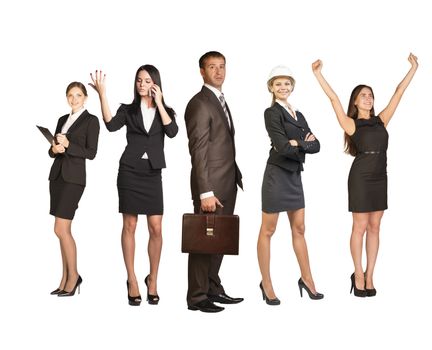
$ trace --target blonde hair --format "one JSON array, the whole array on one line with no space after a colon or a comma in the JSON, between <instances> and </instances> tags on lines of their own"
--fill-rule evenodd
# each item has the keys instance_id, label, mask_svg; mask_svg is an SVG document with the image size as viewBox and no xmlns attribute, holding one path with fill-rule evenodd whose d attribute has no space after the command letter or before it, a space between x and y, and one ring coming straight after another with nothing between
<instances>
[{"instance_id":1,"label":"blonde hair","mask_svg":"<svg viewBox=\"0 0 432 350\"><path fill-rule=\"evenodd\" d=\"M273 106L275 102L275 96L271 89L272 86L274 81L279 78L286 78L290 81L293 88L292 92L293 91L295 86L295 80L293 77L289 76L275 76L270 79L269 79L267 83L267 87L269 92L272 93L272 101L271 106Z\"/></svg>"}]
</instances>

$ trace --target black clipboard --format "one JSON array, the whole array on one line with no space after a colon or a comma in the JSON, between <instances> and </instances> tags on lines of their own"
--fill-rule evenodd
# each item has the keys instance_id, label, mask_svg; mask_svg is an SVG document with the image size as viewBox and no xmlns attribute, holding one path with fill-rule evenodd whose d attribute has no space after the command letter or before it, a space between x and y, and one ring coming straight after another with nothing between
<instances>
[{"instance_id":1,"label":"black clipboard","mask_svg":"<svg viewBox=\"0 0 432 350\"><path fill-rule=\"evenodd\" d=\"M37 127L45 137L52 146L52 141L54 141L54 137L50 131L47 128L36 125Z\"/></svg>"}]
</instances>

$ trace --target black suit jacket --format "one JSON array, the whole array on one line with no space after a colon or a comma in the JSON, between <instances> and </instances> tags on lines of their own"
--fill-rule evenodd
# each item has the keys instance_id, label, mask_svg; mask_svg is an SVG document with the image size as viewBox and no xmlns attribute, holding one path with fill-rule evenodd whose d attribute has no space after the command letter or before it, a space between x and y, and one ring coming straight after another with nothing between
<instances>
[{"instance_id":1,"label":"black suit jacket","mask_svg":"<svg viewBox=\"0 0 432 350\"><path fill-rule=\"evenodd\" d=\"M290 171L296 171L303 170L302 162L304 163L306 153L317 153L320 149L320 144L318 140L312 141L304 141L307 134L312 133L302 113L296 111L297 122L277 101L272 107L266 109L264 115L266 128L271 141L271 146L269 157L267 163L279 166ZM299 146L291 146L289 142L292 138L298 142Z\"/></svg>"},{"instance_id":2,"label":"black suit jacket","mask_svg":"<svg viewBox=\"0 0 432 350\"><path fill-rule=\"evenodd\" d=\"M49 180L54 180L61 174L63 181L86 186L86 170L85 159L94 159L97 152L98 138L100 128L98 118L85 110L70 127L67 133L67 137L69 141L69 146L63 154L54 154L50 147L49 154L54 160L49 176ZM68 114L59 118L56 129L55 134L60 133L62 128L69 116Z\"/></svg>"},{"instance_id":3,"label":"black suit jacket","mask_svg":"<svg viewBox=\"0 0 432 350\"><path fill-rule=\"evenodd\" d=\"M214 93L204 85L202 90L191 99L186 108L185 115L185 120L189 142L188 144L191 157L192 166L191 175L191 185L192 199L196 201L200 200L200 194L211 191L213 191L216 197L220 200L227 198L231 198L236 191L238 184L242 189L242 175L236 163L235 158L234 127L230 112L229 111L231 128L228 124L227 118L220 102Z\"/></svg>"},{"instance_id":4,"label":"black suit jacket","mask_svg":"<svg viewBox=\"0 0 432 350\"><path fill-rule=\"evenodd\" d=\"M164 134L172 138L178 133L178 127L175 120L174 115L170 115L172 122L167 125L163 125L158 109L156 109L155 117L149 131L146 131L140 106L132 104L133 105L121 105L116 114L106 126L109 131L116 131L126 125L127 129L127 144L120 160L120 164L124 164L136 168L140 168L142 161L142 155L146 152L152 169L161 169L166 167L164 152Z\"/></svg>"}]
</instances>

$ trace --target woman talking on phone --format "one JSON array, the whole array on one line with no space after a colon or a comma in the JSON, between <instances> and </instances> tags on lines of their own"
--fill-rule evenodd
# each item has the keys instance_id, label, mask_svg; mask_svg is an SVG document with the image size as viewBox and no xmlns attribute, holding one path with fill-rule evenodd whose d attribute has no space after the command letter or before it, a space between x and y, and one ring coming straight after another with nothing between
<instances>
[{"instance_id":1,"label":"woman talking on phone","mask_svg":"<svg viewBox=\"0 0 432 350\"><path fill-rule=\"evenodd\" d=\"M77 251L75 241L72 235L71 228L73 218L86 184L86 174L85 159L95 159L97 148L100 127L98 118L87 111L84 106L87 99L87 92L85 86L79 82L71 82L66 89L66 97L72 112L59 118L55 132L55 138L52 142L52 146L49 150L49 154L54 160L49 176L50 184L50 214L55 216L54 230L60 242L63 269L60 283L58 288L51 292L52 295L57 295L62 297L73 296L77 288L79 292L82 279L77 270Z\"/></svg>"},{"instance_id":2,"label":"woman talking on phone","mask_svg":"<svg viewBox=\"0 0 432 350\"><path fill-rule=\"evenodd\" d=\"M127 272L127 288L129 305L138 306L142 301L134 267L135 245L135 233L139 214L146 214L149 233L148 251L150 266L150 272L144 280L147 288L147 300L149 304L158 304L159 298L157 291L157 278L162 246L162 229L163 201L161 169L166 167L164 152L164 136L173 137L178 133L178 127L175 121L175 112L165 104L163 97L160 74L156 67L149 65L142 65L136 72L134 83L134 98L131 104L122 104L113 117L108 104L106 93L105 75L100 71L96 71L94 76L90 74L92 81L91 85L99 95L103 118L107 129L112 132L118 130L126 125L127 131L127 144L120 160L117 182L119 201L119 211L123 216L123 226L121 239L124 260Z\"/></svg>"}]
</instances>

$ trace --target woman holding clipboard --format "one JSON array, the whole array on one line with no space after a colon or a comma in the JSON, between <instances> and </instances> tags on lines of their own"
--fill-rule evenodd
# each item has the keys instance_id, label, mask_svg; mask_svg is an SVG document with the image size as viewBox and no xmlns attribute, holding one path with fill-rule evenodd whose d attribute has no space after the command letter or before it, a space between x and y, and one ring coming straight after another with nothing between
<instances>
[{"instance_id":1,"label":"woman holding clipboard","mask_svg":"<svg viewBox=\"0 0 432 350\"><path fill-rule=\"evenodd\" d=\"M86 178L85 159L95 159L97 149L99 132L100 128L98 118L87 111L84 106L87 98L87 92L85 86L79 82L71 82L66 89L66 96L71 112L59 118L49 154L54 160L49 176L50 184L50 214L55 216L54 231L60 242L63 270L62 277L58 288L50 293L62 297L74 295L77 288L79 289L82 279L77 270L77 254L76 245L71 230L71 223L86 184Z\"/></svg>"}]
</instances>

